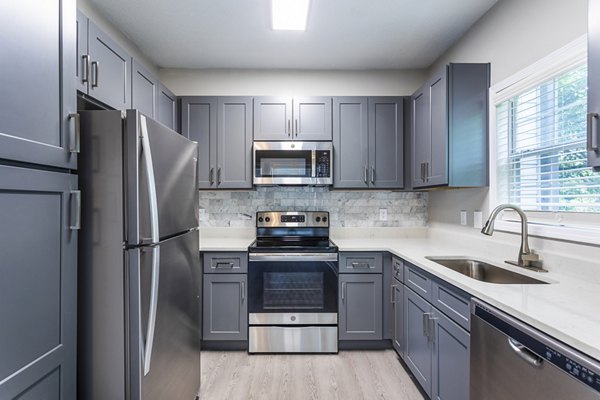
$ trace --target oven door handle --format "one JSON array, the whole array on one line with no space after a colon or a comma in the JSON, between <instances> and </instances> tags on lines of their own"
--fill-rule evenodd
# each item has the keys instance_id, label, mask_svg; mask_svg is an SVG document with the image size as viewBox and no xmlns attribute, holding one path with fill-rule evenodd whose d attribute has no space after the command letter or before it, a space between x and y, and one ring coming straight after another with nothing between
<instances>
[{"instance_id":1,"label":"oven door handle","mask_svg":"<svg viewBox=\"0 0 600 400\"><path fill-rule=\"evenodd\" d=\"M338 257L337 253L249 253L249 261L266 261L287 262L310 261L317 261L336 262L338 261Z\"/></svg>"}]
</instances>

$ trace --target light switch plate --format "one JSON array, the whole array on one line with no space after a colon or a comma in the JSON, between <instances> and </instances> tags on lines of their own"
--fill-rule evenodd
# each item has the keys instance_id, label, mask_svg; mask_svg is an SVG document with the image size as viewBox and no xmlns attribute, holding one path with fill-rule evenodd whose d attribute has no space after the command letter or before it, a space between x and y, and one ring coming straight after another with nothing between
<instances>
[{"instance_id":1,"label":"light switch plate","mask_svg":"<svg viewBox=\"0 0 600 400\"><path fill-rule=\"evenodd\" d=\"M473 218L474 225L473 223L474 228L481 229L483 228L483 219L482 212L480 211L474 211Z\"/></svg>"},{"instance_id":2,"label":"light switch plate","mask_svg":"<svg viewBox=\"0 0 600 400\"><path fill-rule=\"evenodd\" d=\"M382 208L380 209L379 210L379 220L382 221L387 221L387 210L386 208Z\"/></svg>"},{"instance_id":3,"label":"light switch plate","mask_svg":"<svg viewBox=\"0 0 600 400\"><path fill-rule=\"evenodd\" d=\"M460 213L460 224L464 226L468 225L467 224L467 211L465 210L461 210Z\"/></svg>"}]
</instances>

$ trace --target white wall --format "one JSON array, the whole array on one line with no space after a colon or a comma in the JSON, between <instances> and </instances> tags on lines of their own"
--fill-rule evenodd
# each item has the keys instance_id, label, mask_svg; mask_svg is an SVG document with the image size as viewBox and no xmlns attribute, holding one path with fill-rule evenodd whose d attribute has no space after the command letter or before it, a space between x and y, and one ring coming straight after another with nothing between
<instances>
[{"instance_id":1,"label":"white wall","mask_svg":"<svg viewBox=\"0 0 600 400\"><path fill-rule=\"evenodd\" d=\"M101 14L97 10L94 5L89 2L89 0L77 0L77 8L89 18L102 30L106 33L124 49L134 58L141 63L150 71L158 76L158 67L152 62L138 49L137 45L128 38Z\"/></svg>"},{"instance_id":2,"label":"white wall","mask_svg":"<svg viewBox=\"0 0 600 400\"><path fill-rule=\"evenodd\" d=\"M503 80L552 52L564 46L587 32L587 0L501 0L486 14L455 44L432 65L430 72L449 62L491 62L491 77L492 85ZM429 195L429 217L431 222L459 224L459 210L484 210L484 218L488 216L487 198L488 188L482 189L469 189L434 191Z\"/></svg>"},{"instance_id":3,"label":"white wall","mask_svg":"<svg viewBox=\"0 0 600 400\"><path fill-rule=\"evenodd\" d=\"M160 80L176 94L180 96L187 95L241 95L252 96L256 95L291 96L308 96L312 95L341 96L387 96L410 95L419 87L426 77L426 70L378 70L356 71L322 70L211 70L161 69L159 75Z\"/></svg>"}]
</instances>

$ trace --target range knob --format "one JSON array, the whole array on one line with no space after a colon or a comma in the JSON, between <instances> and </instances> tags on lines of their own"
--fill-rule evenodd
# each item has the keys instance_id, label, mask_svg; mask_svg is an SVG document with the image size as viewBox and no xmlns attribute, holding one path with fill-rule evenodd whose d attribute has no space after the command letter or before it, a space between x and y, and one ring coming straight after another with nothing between
<instances>
[{"instance_id":1,"label":"range knob","mask_svg":"<svg viewBox=\"0 0 600 400\"><path fill-rule=\"evenodd\" d=\"M260 217L259 216L258 221L262 223L264 219L262 218L264 217Z\"/></svg>"},{"instance_id":2,"label":"range knob","mask_svg":"<svg viewBox=\"0 0 600 400\"><path fill-rule=\"evenodd\" d=\"M267 223L270 222L271 218L270 220L270 217L266 216L268 217L265 217L265 220Z\"/></svg>"},{"instance_id":3,"label":"range knob","mask_svg":"<svg viewBox=\"0 0 600 400\"><path fill-rule=\"evenodd\" d=\"M316 222L320 222L321 221L321 217L317 216L316 218Z\"/></svg>"},{"instance_id":4,"label":"range knob","mask_svg":"<svg viewBox=\"0 0 600 400\"><path fill-rule=\"evenodd\" d=\"M323 222L327 222L327 218L325 215L322 219Z\"/></svg>"}]
</instances>

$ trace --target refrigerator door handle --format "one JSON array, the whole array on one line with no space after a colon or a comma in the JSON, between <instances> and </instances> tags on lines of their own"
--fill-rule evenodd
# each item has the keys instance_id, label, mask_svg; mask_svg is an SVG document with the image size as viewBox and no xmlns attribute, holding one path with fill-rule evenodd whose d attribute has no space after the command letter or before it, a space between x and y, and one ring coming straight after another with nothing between
<instances>
[{"instance_id":1,"label":"refrigerator door handle","mask_svg":"<svg viewBox=\"0 0 600 400\"><path fill-rule=\"evenodd\" d=\"M144 376L146 376L150 371L151 358L153 349L153 344L156 324L157 306L158 300L159 278L160 254L160 245L152 247L152 275L151 282L150 305L148 317L148 322L145 345L143 351L143 362Z\"/></svg>"}]
</instances>

